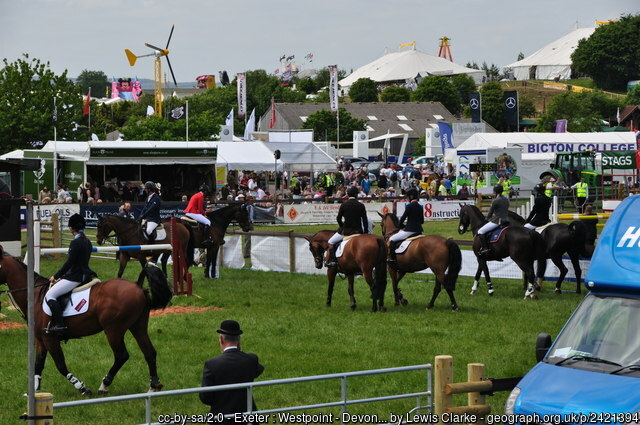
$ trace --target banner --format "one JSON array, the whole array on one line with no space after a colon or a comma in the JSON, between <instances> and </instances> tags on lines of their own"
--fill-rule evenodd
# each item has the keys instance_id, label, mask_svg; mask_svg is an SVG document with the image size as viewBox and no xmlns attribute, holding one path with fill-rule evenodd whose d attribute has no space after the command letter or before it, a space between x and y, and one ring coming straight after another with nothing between
<instances>
[{"instance_id":1,"label":"banner","mask_svg":"<svg viewBox=\"0 0 640 425\"><path fill-rule=\"evenodd\" d=\"M440 140L443 154L445 153L445 149L454 149L453 136L453 132L452 128L449 124L442 122L438 122L440 136Z\"/></svg>"},{"instance_id":2,"label":"banner","mask_svg":"<svg viewBox=\"0 0 640 425\"><path fill-rule=\"evenodd\" d=\"M626 151L602 151L602 169L637 169L637 162L636 158L639 151L631 150Z\"/></svg>"},{"instance_id":3,"label":"banner","mask_svg":"<svg viewBox=\"0 0 640 425\"><path fill-rule=\"evenodd\" d=\"M181 119L184 119L186 115L185 112L185 106L180 106L176 108L175 108L170 112L169 117L169 121L173 121Z\"/></svg>"},{"instance_id":4,"label":"banner","mask_svg":"<svg viewBox=\"0 0 640 425\"><path fill-rule=\"evenodd\" d=\"M237 86L238 118L244 118L246 115L246 73L237 73Z\"/></svg>"},{"instance_id":5,"label":"banner","mask_svg":"<svg viewBox=\"0 0 640 425\"><path fill-rule=\"evenodd\" d=\"M504 112L505 124L508 125L517 126L519 121L518 114L518 91L505 91L503 99L504 99Z\"/></svg>"},{"instance_id":6,"label":"banner","mask_svg":"<svg viewBox=\"0 0 640 425\"><path fill-rule=\"evenodd\" d=\"M338 84L337 65L329 65L328 67L330 74L329 94L330 104L330 108L333 113L337 115L338 109Z\"/></svg>"},{"instance_id":7,"label":"banner","mask_svg":"<svg viewBox=\"0 0 640 425\"><path fill-rule=\"evenodd\" d=\"M458 219L461 207L462 206L468 204L474 204L475 200L436 201L419 200L420 205L423 207L424 217L425 221L452 219ZM399 203L398 202L396 216L401 217L405 211L406 203Z\"/></svg>"},{"instance_id":8,"label":"banner","mask_svg":"<svg viewBox=\"0 0 640 425\"><path fill-rule=\"evenodd\" d=\"M567 125L568 121L566 119L562 119L560 120L556 120L555 134L556 133L566 133L567 131Z\"/></svg>"},{"instance_id":9,"label":"banner","mask_svg":"<svg viewBox=\"0 0 640 425\"><path fill-rule=\"evenodd\" d=\"M223 187L227 184L227 176L226 167L220 167L216 166L215 168L216 178L216 187L217 189L221 189Z\"/></svg>"},{"instance_id":10,"label":"banner","mask_svg":"<svg viewBox=\"0 0 640 425\"><path fill-rule=\"evenodd\" d=\"M53 213L57 213L62 227L66 228L68 224L68 220L73 214L80 213L80 204L46 204L44 205L40 205L34 206L34 215L36 220L40 220L41 223L51 223Z\"/></svg>"},{"instance_id":11,"label":"banner","mask_svg":"<svg viewBox=\"0 0 640 425\"><path fill-rule=\"evenodd\" d=\"M469 93L469 104L471 111L471 123L481 123L481 96L479 92Z\"/></svg>"},{"instance_id":12,"label":"banner","mask_svg":"<svg viewBox=\"0 0 640 425\"><path fill-rule=\"evenodd\" d=\"M330 223L337 228L336 218L341 204L339 203L328 204L322 203L304 204L284 205L284 224ZM382 220L378 213L385 214L393 211L393 202L385 202L383 203L370 203L364 204L367 211L367 217L370 222L378 222Z\"/></svg>"}]
</instances>

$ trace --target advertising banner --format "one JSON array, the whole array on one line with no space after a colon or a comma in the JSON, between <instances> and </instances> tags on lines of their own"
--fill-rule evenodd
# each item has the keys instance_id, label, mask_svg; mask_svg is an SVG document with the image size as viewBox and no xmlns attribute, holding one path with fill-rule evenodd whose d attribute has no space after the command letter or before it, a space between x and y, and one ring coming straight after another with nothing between
<instances>
[{"instance_id":1,"label":"advertising banner","mask_svg":"<svg viewBox=\"0 0 640 425\"><path fill-rule=\"evenodd\" d=\"M423 207L425 221L452 219L458 219L459 217L460 209L462 205L470 204L474 204L473 200L438 201L437 201L419 200L420 205ZM407 203L397 203L397 216L400 218L403 214Z\"/></svg>"},{"instance_id":2,"label":"advertising banner","mask_svg":"<svg viewBox=\"0 0 640 425\"><path fill-rule=\"evenodd\" d=\"M29 194L33 196L34 199L38 199L39 192L46 186L53 193L55 193L54 180L54 167L53 152L32 151L24 150L24 158L33 158L40 159L40 168L35 171L24 171L24 184L25 194Z\"/></svg>"},{"instance_id":3,"label":"advertising banner","mask_svg":"<svg viewBox=\"0 0 640 425\"><path fill-rule=\"evenodd\" d=\"M627 151L602 151L602 169L637 169L636 155L636 151L632 150Z\"/></svg>"},{"instance_id":4,"label":"advertising banner","mask_svg":"<svg viewBox=\"0 0 640 425\"><path fill-rule=\"evenodd\" d=\"M39 205L34 207L35 220L39 220L43 223L50 223L53 214L57 213L62 227L66 228L69 219L73 214L80 213L81 209L79 204L48 204L44 205Z\"/></svg>"},{"instance_id":5,"label":"advertising banner","mask_svg":"<svg viewBox=\"0 0 640 425\"><path fill-rule=\"evenodd\" d=\"M337 228L336 218L341 204L337 203L332 204L319 203L315 204L284 205L284 224L334 223L335 223ZM378 222L382 219L378 214L385 214L393 211L393 202L385 202L383 203L368 203L364 204L366 208L368 221Z\"/></svg>"}]
</instances>

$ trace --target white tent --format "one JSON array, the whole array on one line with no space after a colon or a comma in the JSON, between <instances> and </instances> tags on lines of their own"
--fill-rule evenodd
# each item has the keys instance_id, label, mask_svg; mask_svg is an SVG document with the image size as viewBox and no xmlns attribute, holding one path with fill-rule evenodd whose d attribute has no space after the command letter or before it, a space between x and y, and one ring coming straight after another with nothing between
<instances>
[{"instance_id":1,"label":"white tent","mask_svg":"<svg viewBox=\"0 0 640 425\"><path fill-rule=\"evenodd\" d=\"M370 63L359 68L345 78L339 81L340 86L347 88L351 86L355 81L361 78L368 78L377 82L389 82L402 81L416 78L417 76L434 75L447 75L467 74L471 76L477 83L481 82L483 73L482 71L465 67L439 57L426 54L415 49L410 49L386 54Z\"/></svg>"},{"instance_id":2,"label":"white tent","mask_svg":"<svg viewBox=\"0 0 640 425\"><path fill-rule=\"evenodd\" d=\"M504 70L511 69L514 76L517 80L527 80L532 79L551 80L557 78L564 80L571 78L571 55L576 48L580 40L589 38L596 28L579 28L548 44L532 54L519 61L513 63L504 67Z\"/></svg>"}]
</instances>

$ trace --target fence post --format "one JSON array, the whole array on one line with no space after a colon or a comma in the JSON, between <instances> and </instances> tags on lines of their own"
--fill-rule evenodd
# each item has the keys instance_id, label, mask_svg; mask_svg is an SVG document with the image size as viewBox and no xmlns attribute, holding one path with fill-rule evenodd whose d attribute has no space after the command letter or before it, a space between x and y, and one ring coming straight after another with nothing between
<instances>
[{"instance_id":1,"label":"fence post","mask_svg":"<svg viewBox=\"0 0 640 425\"><path fill-rule=\"evenodd\" d=\"M484 371L485 365L481 363L469 363L467 366L468 382L479 381L484 378ZM468 405L471 406L480 405L484 405L486 400L486 396L481 394L478 392L468 392ZM479 420L475 423L484 423L487 421Z\"/></svg>"},{"instance_id":2,"label":"fence post","mask_svg":"<svg viewBox=\"0 0 640 425\"><path fill-rule=\"evenodd\" d=\"M293 235L293 230L290 230L288 235L289 239L289 271L292 273L296 272L295 271L295 239Z\"/></svg>"},{"instance_id":3,"label":"fence post","mask_svg":"<svg viewBox=\"0 0 640 425\"><path fill-rule=\"evenodd\" d=\"M434 412L438 417L438 424L443 424L442 415L452 404L452 394L447 395L445 392L446 385L453 382L453 358L449 355L440 355L435 357L434 380Z\"/></svg>"},{"instance_id":4,"label":"fence post","mask_svg":"<svg viewBox=\"0 0 640 425\"><path fill-rule=\"evenodd\" d=\"M48 425L53 424L53 395L50 393L36 393L34 407L35 405L34 416L39 417L49 417L51 418L40 419L36 419L33 423L36 425Z\"/></svg>"},{"instance_id":5,"label":"fence post","mask_svg":"<svg viewBox=\"0 0 640 425\"><path fill-rule=\"evenodd\" d=\"M51 225L52 247L57 248L61 248L61 231L59 215L58 213L52 213ZM61 256L58 254L54 254L53 257L54 259L59 260Z\"/></svg>"}]
</instances>

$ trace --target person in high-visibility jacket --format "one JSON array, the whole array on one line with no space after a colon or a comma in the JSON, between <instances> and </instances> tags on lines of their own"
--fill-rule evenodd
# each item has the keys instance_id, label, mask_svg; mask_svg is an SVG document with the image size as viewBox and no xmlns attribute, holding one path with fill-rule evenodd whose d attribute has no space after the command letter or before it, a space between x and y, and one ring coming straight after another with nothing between
<instances>
[{"instance_id":1,"label":"person in high-visibility jacket","mask_svg":"<svg viewBox=\"0 0 640 425\"><path fill-rule=\"evenodd\" d=\"M545 192L544 192L547 197L552 198L554 193L553 191L559 188L555 185L555 178L552 177L545 185Z\"/></svg>"},{"instance_id":2,"label":"person in high-visibility jacket","mask_svg":"<svg viewBox=\"0 0 640 425\"><path fill-rule=\"evenodd\" d=\"M585 181L584 177L581 177L579 182L570 187L574 190L576 201L576 206L579 212L583 214L583 209L586 202L588 198L588 189L589 189L588 185Z\"/></svg>"},{"instance_id":3,"label":"person in high-visibility jacket","mask_svg":"<svg viewBox=\"0 0 640 425\"><path fill-rule=\"evenodd\" d=\"M507 197L510 197L511 193L511 185L510 180L505 178L501 178L501 182L500 183L503 187L503 195Z\"/></svg>"}]
</instances>

